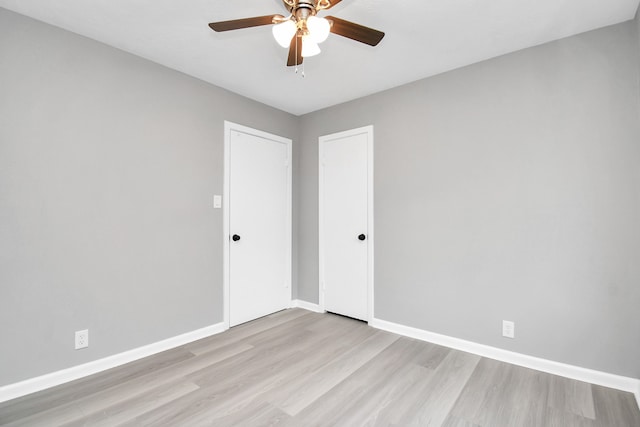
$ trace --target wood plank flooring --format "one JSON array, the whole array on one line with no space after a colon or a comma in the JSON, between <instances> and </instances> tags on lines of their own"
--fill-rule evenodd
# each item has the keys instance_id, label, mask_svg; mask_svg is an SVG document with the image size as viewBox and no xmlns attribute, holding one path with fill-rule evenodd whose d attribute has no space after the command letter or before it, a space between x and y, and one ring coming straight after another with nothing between
<instances>
[{"instance_id":1,"label":"wood plank flooring","mask_svg":"<svg viewBox=\"0 0 640 427\"><path fill-rule=\"evenodd\" d=\"M241 325L221 334L51 389L0 404L0 425L17 426L386 426L519 427L531 426L640 427L640 412L632 394L555 376L376 330L361 322L330 314L318 314L299 309L290 309Z\"/></svg>"}]
</instances>

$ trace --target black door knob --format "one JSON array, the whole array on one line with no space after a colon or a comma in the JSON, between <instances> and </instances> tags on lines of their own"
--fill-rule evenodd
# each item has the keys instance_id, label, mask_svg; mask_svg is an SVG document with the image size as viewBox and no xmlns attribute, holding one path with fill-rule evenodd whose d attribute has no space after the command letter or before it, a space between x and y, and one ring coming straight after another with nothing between
<instances>
[{"instance_id":1,"label":"black door knob","mask_svg":"<svg viewBox=\"0 0 640 427\"><path fill-rule=\"evenodd\" d=\"M235 234L232 236L232 240L234 241L238 241L242 238L239 235Z\"/></svg>"},{"instance_id":2,"label":"black door knob","mask_svg":"<svg viewBox=\"0 0 640 427\"><path fill-rule=\"evenodd\" d=\"M358 237L358 238L360 241L364 241L366 238L365 234L360 234Z\"/></svg>"}]
</instances>

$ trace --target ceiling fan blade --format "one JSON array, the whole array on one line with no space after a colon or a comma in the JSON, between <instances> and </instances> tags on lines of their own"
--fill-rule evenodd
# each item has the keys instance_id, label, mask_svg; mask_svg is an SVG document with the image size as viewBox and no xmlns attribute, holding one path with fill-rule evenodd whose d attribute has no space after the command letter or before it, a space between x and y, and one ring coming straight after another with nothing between
<instances>
[{"instance_id":1,"label":"ceiling fan blade","mask_svg":"<svg viewBox=\"0 0 640 427\"><path fill-rule=\"evenodd\" d=\"M209 27L216 32L220 32L239 29L273 24L274 20L278 20L284 18L282 15L276 14L277 15L272 15L248 18L234 20L215 22L209 24Z\"/></svg>"},{"instance_id":2,"label":"ceiling fan blade","mask_svg":"<svg viewBox=\"0 0 640 427\"><path fill-rule=\"evenodd\" d=\"M331 16L325 18L333 22L331 28L331 32L335 34L361 42L375 47L382 39L385 35L385 33L380 31L363 26L355 23Z\"/></svg>"},{"instance_id":3,"label":"ceiling fan blade","mask_svg":"<svg viewBox=\"0 0 640 427\"><path fill-rule=\"evenodd\" d=\"M301 37L297 34L293 36L290 46L287 63L287 66L293 66L302 64L303 60L302 53L302 48Z\"/></svg>"}]
</instances>

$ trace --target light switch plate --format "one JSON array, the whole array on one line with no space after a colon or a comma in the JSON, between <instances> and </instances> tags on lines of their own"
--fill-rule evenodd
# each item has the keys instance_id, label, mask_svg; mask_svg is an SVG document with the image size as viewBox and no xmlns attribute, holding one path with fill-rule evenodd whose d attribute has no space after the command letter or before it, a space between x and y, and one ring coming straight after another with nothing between
<instances>
[{"instance_id":1,"label":"light switch plate","mask_svg":"<svg viewBox=\"0 0 640 427\"><path fill-rule=\"evenodd\" d=\"M214 195L213 202L213 207L217 209L218 209L222 207L222 196L218 195Z\"/></svg>"}]
</instances>

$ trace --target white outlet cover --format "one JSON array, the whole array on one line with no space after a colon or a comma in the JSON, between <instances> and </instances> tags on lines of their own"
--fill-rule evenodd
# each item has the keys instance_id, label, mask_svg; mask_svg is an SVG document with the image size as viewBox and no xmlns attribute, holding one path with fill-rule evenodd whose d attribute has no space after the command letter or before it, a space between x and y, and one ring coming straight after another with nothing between
<instances>
[{"instance_id":1,"label":"white outlet cover","mask_svg":"<svg viewBox=\"0 0 640 427\"><path fill-rule=\"evenodd\" d=\"M503 328L502 333L504 337L510 338L514 338L515 334L515 325L513 321L509 321L503 320Z\"/></svg>"},{"instance_id":2,"label":"white outlet cover","mask_svg":"<svg viewBox=\"0 0 640 427\"><path fill-rule=\"evenodd\" d=\"M76 331L75 334L75 350L88 347L89 343L88 334L88 330L82 330L80 331Z\"/></svg>"},{"instance_id":3,"label":"white outlet cover","mask_svg":"<svg viewBox=\"0 0 640 427\"><path fill-rule=\"evenodd\" d=\"M218 209L222 207L222 196L220 195L214 195L213 202L213 207L217 209Z\"/></svg>"}]
</instances>

